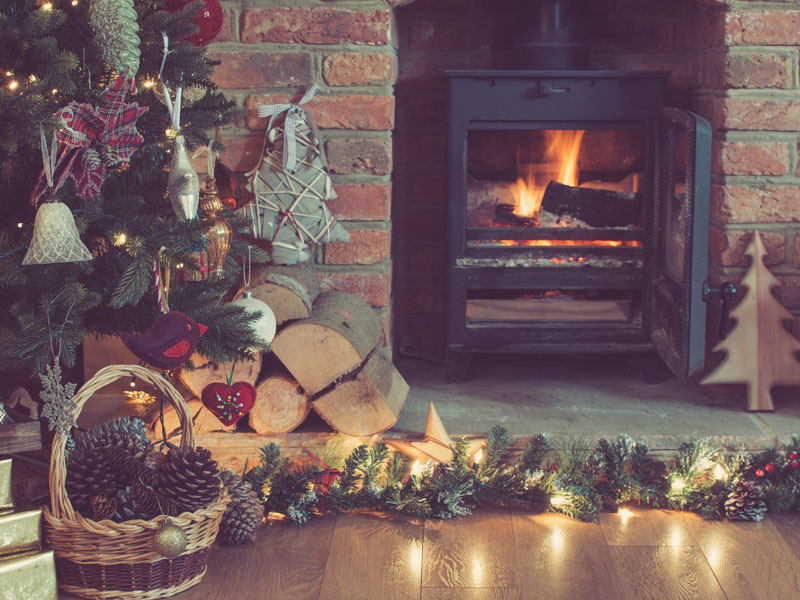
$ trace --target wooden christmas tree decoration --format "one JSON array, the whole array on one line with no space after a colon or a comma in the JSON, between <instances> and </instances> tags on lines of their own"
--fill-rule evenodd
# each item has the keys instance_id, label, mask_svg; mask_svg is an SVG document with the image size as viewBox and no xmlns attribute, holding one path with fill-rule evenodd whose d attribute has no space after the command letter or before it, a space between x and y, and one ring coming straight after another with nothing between
<instances>
[{"instance_id":1,"label":"wooden christmas tree decoration","mask_svg":"<svg viewBox=\"0 0 800 600\"><path fill-rule=\"evenodd\" d=\"M745 253L753 258L751 265L741 282L747 293L730 313L737 323L730 334L715 347L714 351L724 351L727 355L724 361L701 382L705 384L730 383L744 383L747 387L747 410L754 411L774 410L770 388L780 385L800 385L800 366L795 355L800 349L800 342L783 327L783 322L794 318L770 292L780 284L765 265L763 260L766 253L760 234L756 231Z\"/></svg>"}]
</instances>

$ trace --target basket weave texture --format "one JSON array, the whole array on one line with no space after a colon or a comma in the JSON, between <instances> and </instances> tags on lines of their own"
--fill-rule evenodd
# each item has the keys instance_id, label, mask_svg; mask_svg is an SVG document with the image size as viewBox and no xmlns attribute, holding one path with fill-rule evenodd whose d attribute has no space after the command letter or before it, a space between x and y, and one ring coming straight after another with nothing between
<instances>
[{"instance_id":1,"label":"basket weave texture","mask_svg":"<svg viewBox=\"0 0 800 600\"><path fill-rule=\"evenodd\" d=\"M182 528L187 537L187 547L181 555L173 559L167 559L153 550L154 535L166 519L163 515L150 520L134 520L118 523L109 520L97 521L84 517L74 510L66 492L65 436L57 434L53 442L49 471L51 506L43 510L47 542L55 552L59 586L67 594L93 599L143 600L168 597L199 583L206 570L210 546L216 538L224 511L230 498L223 488L219 500L206 508L169 518L170 522ZM84 405L98 390L122 377L135 377L158 388L174 407L180 420L182 431L180 447L196 447L192 420L181 394L161 375L147 368L136 365L111 365L100 370L77 391L75 414L76 420Z\"/></svg>"}]
</instances>

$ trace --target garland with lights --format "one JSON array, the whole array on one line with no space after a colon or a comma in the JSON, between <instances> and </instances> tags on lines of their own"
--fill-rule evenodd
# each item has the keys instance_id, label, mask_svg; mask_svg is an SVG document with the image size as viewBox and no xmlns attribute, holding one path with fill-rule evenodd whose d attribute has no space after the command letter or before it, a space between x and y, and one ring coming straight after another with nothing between
<instances>
[{"instance_id":1,"label":"garland with lights","mask_svg":"<svg viewBox=\"0 0 800 600\"><path fill-rule=\"evenodd\" d=\"M616 511L620 503L633 502L648 506L695 512L707 519L760 520L765 511L782 512L800 507L800 438L795 437L788 447L752 453L741 450L730 454L704 440L682 444L674 458L665 462L651 458L647 445L623 435L613 441L602 439L591 449L583 439L573 439L562 449L552 449L547 435L535 435L522 451L513 451L507 431L498 425L488 432L481 459L471 460L465 439L454 443L452 462L422 465L397 452L392 453L383 442L358 446L339 464L330 466L309 452L310 461L292 462L281 456L280 447L272 442L262 449L260 463L243 475L257 491L267 513L278 513L301 525L314 517L356 510L393 511L420 517L449 518L465 515L483 503L513 507L536 512L556 512L581 521L595 521L602 509Z\"/></svg>"}]
</instances>

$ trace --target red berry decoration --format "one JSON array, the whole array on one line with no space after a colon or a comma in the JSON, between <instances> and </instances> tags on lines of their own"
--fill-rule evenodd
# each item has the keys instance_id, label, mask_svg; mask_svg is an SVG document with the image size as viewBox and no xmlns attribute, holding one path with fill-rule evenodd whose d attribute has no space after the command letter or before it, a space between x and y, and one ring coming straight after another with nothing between
<instances>
[{"instance_id":1,"label":"red berry decoration","mask_svg":"<svg viewBox=\"0 0 800 600\"><path fill-rule=\"evenodd\" d=\"M800 461L796 460L793 460L790 464L791 468L794 470L800 468Z\"/></svg>"},{"instance_id":2,"label":"red berry decoration","mask_svg":"<svg viewBox=\"0 0 800 600\"><path fill-rule=\"evenodd\" d=\"M237 382L230 386L219 381L206 386L201 393L201 400L205 407L218 418L221 423L226 426L234 424L251 410L254 405L257 392L253 385L247 382Z\"/></svg>"},{"instance_id":3,"label":"red berry decoration","mask_svg":"<svg viewBox=\"0 0 800 600\"><path fill-rule=\"evenodd\" d=\"M767 473L772 473L775 469L775 465L772 463L767 463L764 468Z\"/></svg>"},{"instance_id":4,"label":"red berry decoration","mask_svg":"<svg viewBox=\"0 0 800 600\"><path fill-rule=\"evenodd\" d=\"M184 39L197 47L203 47L210 43L221 31L224 19L224 15L223 10L218 0L197 0L202 6L199 11L193 18L192 22L197 26L198 32ZM195 0L167 0L164 4L164 10L171 12L177 12Z\"/></svg>"},{"instance_id":5,"label":"red berry decoration","mask_svg":"<svg viewBox=\"0 0 800 600\"><path fill-rule=\"evenodd\" d=\"M756 477L761 478L765 477L765 473L764 469L760 468L755 469L755 473Z\"/></svg>"},{"instance_id":6,"label":"red berry decoration","mask_svg":"<svg viewBox=\"0 0 800 600\"><path fill-rule=\"evenodd\" d=\"M789 455L789 459L793 461L799 460L797 459L800 458L800 456L795 452L791 452Z\"/></svg>"}]
</instances>

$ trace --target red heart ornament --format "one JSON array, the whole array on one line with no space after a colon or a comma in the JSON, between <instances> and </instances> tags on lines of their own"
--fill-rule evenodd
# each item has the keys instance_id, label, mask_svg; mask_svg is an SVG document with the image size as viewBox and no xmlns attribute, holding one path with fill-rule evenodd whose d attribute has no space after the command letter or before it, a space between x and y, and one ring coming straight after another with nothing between
<instances>
[{"instance_id":1,"label":"red heart ornament","mask_svg":"<svg viewBox=\"0 0 800 600\"><path fill-rule=\"evenodd\" d=\"M203 390L201 396L202 403L211 413L215 415L222 424L226 426L234 424L253 408L257 392L253 385L247 382L237 382L230 386L221 382L217 382L207 385Z\"/></svg>"}]
</instances>

